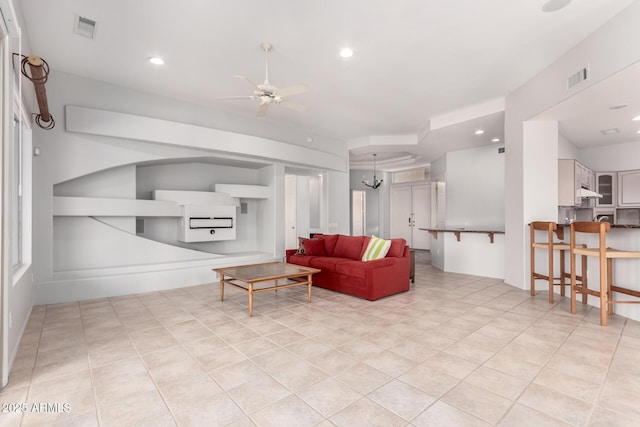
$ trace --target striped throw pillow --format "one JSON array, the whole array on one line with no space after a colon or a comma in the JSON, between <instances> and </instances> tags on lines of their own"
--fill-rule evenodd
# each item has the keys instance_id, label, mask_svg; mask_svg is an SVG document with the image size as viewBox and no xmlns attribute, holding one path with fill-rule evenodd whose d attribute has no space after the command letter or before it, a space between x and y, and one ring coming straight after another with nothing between
<instances>
[{"instance_id":1,"label":"striped throw pillow","mask_svg":"<svg viewBox=\"0 0 640 427\"><path fill-rule=\"evenodd\" d=\"M387 254L389 250L391 245L391 241L376 237L377 236L372 235L369 243L362 257L362 261L369 261L384 258Z\"/></svg>"}]
</instances>

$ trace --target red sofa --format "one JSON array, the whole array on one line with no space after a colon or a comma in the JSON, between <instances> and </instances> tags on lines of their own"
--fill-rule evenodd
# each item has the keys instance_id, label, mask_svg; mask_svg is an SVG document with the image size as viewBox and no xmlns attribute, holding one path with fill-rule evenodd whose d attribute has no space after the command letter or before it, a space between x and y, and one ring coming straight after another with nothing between
<instances>
[{"instance_id":1,"label":"red sofa","mask_svg":"<svg viewBox=\"0 0 640 427\"><path fill-rule=\"evenodd\" d=\"M323 235L315 235L312 241L313 245L307 244L306 254L299 254L297 250L286 250L286 262L299 265L317 268L323 270L313 276L313 285L370 300L376 300L380 298L409 290L410 286L410 267L409 248L406 244L405 239L391 239L391 246L385 258L365 262L361 260L371 238L367 236Z\"/></svg>"}]
</instances>

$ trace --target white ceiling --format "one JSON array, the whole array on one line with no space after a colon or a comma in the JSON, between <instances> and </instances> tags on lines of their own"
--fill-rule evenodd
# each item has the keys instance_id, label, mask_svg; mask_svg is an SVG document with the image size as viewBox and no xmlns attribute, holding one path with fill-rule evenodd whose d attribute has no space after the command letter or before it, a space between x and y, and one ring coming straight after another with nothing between
<instances>
[{"instance_id":1,"label":"white ceiling","mask_svg":"<svg viewBox=\"0 0 640 427\"><path fill-rule=\"evenodd\" d=\"M540 114L536 119L546 119L559 120L559 132L577 146L582 148L631 142L640 140L640 120L633 121L634 116L640 118L640 66L640 62L622 70L610 77L573 96L560 104ZM609 129L618 129L617 133L605 135L600 131Z\"/></svg>"},{"instance_id":2,"label":"white ceiling","mask_svg":"<svg viewBox=\"0 0 640 427\"><path fill-rule=\"evenodd\" d=\"M541 12L546 0L401 0L327 0L320 2L288 0L194 0L179 2L163 0L55 0L21 0L27 34L33 53L47 59L50 68L199 104L207 108L229 112L284 128L345 140L384 135L412 135L421 143L360 146L351 150L354 166L377 151L381 160L395 158L396 162L388 162L388 169L426 164L448 151L487 143L496 136L503 140L503 113L493 113L459 125L424 133L433 117L503 96L520 86L635 0L573 0L566 8L554 13ZM269 81L280 88L302 83L310 87L309 92L290 99L311 106L308 112L299 112L272 105L266 117L255 117L256 105L252 100L222 101L217 97L252 94L250 85L232 76L241 74L260 84L264 78L264 55L259 44L271 42ZM94 41L73 33L75 16L79 15L98 22ZM562 131L575 136L584 124L569 122L561 124ZM348 61L339 57L338 51L347 44L356 52ZM148 56L162 56L167 63L159 67L148 63ZM582 133L579 142L600 143ZM472 131L481 127L486 131L481 137L474 135Z\"/></svg>"}]
</instances>

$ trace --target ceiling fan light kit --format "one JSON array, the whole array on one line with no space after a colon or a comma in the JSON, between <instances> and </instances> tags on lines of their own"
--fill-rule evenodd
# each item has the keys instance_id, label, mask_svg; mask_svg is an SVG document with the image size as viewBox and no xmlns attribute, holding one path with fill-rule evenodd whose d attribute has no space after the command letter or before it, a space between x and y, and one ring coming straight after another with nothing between
<instances>
[{"instance_id":1,"label":"ceiling fan light kit","mask_svg":"<svg viewBox=\"0 0 640 427\"><path fill-rule=\"evenodd\" d=\"M304 84L300 84L282 89L279 89L274 85L269 82L268 65L268 56L273 47L271 43L264 42L260 45L265 54L265 79L263 84L257 84L244 76L235 75L235 78L243 79L251 85L254 90L252 95L224 97L219 97L218 99L228 100L247 99L258 101L258 108L255 116L263 116L268 112L268 107L272 104L278 104L293 110L303 112L309 108L305 105L290 102L284 98L303 93L308 91L308 87Z\"/></svg>"}]
</instances>

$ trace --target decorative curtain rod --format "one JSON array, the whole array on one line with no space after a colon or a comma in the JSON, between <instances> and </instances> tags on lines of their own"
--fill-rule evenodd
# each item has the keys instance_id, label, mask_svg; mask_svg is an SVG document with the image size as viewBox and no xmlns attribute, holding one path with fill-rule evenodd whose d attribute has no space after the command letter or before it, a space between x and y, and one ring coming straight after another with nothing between
<instances>
[{"instance_id":1,"label":"decorative curtain rod","mask_svg":"<svg viewBox=\"0 0 640 427\"><path fill-rule=\"evenodd\" d=\"M40 113L35 115L35 121L38 126L46 130L52 129L55 125L55 121L49 111L48 107L46 91L44 84L46 83L50 70L47 62L43 59L35 55L23 56L21 63L21 71L23 75L31 81L34 85L37 100Z\"/></svg>"}]
</instances>

